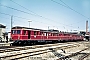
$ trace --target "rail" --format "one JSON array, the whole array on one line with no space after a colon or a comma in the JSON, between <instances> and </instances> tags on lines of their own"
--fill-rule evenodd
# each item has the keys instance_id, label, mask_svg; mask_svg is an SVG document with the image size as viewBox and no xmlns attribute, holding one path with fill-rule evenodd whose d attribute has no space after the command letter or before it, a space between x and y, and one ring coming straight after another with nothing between
<instances>
[{"instance_id":1,"label":"rail","mask_svg":"<svg viewBox=\"0 0 90 60\"><path fill-rule=\"evenodd\" d=\"M57 45L53 45L49 46L48 45L44 46L36 46L32 47L32 48L28 46L22 47L9 48L3 49L5 50L1 49L2 52L0 53L3 55L0 55L1 60L4 59L19 59L27 57L32 56L38 55L46 53L51 52L49 49L49 48L58 49L66 49L74 47L77 47L78 45L79 44L75 45L77 44L73 45L74 44L62 45L62 43L60 47L59 45L61 44ZM10 49L11 49L11 50L10 51Z\"/></svg>"}]
</instances>

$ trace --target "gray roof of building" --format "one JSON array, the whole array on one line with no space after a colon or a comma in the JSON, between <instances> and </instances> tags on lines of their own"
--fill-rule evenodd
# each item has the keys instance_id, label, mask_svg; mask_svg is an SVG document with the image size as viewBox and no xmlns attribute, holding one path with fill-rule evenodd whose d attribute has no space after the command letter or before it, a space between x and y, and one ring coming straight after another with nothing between
<instances>
[{"instance_id":1,"label":"gray roof of building","mask_svg":"<svg viewBox=\"0 0 90 60\"><path fill-rule=\"evenodd\" d=\"M5 26L1 24L0 23L0 28L6 28L6 26Z\"/></svg>"}]
</instances>

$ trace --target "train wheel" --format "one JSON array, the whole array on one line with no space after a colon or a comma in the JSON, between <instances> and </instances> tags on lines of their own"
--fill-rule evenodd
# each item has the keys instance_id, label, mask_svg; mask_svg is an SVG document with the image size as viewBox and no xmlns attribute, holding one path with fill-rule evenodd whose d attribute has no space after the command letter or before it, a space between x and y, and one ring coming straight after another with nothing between
<instances>
[{"instance_id":1,"label":"train wheel","mask_svg":"<svg viewBox=\"0 0 90 60\"><path fill-rule=\"evenodd\" d=\"M11 42L10 46L13 46Z\"/></svg>"},{"instance_id":2,"label":"train wheel","mask_svg":"<svg viewBox=\"0 0 90 60\"><path fill-rule=\"evenodd\" d=\"M0 42L2 42L2 38L0 36Z\"/></svg>"}]
</instances>

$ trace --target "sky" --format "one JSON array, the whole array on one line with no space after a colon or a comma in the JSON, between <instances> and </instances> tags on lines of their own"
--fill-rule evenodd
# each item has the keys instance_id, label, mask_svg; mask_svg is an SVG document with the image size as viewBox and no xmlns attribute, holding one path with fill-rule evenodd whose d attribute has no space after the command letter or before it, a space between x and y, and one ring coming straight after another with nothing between
<instances>
[{"instance_id":1,"label":"sky","mask_svg":"<svg viewBox=\"0 0 90 60\"><path fill-rule=\"evenodd\" d=\"M6 28L7 26L6 31L10 31L11 29L11 16L13 16L12 19L12 23L13 27L16 26L20 26L29 27L29 22L27 21L31 21L30 23L30 27L32 28L43 29L47 30L48 29L57 29L61 31L76 31L74 30L80 31L84 30L85 32L86 24L87 19L88 21L88 28L89 28L88 30L90 31L90 0L0 0L0 24L2 24L6 26Z\"/></svg>"}]
</instances>

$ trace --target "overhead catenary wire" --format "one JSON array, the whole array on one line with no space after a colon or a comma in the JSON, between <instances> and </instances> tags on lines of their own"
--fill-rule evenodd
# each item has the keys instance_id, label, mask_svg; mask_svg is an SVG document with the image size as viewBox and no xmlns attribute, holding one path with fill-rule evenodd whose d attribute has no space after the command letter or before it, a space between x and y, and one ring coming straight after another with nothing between
<instances>
[{"instance_id":1,"label":"overhead catenary wire","mask_svg":"<svg viewBox=\"0 0 90 60\"><path fill-rule=\"evenodd\" d=\"M11 18L1 17L0 15L0 18L9 19Z\"/></svg>"},{"instance_id":2,"label":"overhead catenary wire","mask_svg":"<svg viewBox=\"0 0 90 60\"><path fill-rule=\"evenodd\" d=\"M59 29L56 27L62 27L60 26L55 26L52 24L53 25L45 23L37 21L38 22L43 24L47 24L49 26L46 26L51 28L52 27ZM31 20L23 17L13 15L13 17L14 17L26 20ZM0 14L3 14L11 17L12 15L5 13L0 12ZM22 21L24 24L26 23L22 20ZM15 24L15 21L12 23ZM9 23L8 25L10 26ZM18 21L20 21L19 19ZM64 29L66 29L65 27ZM7 25L7 24L6 23L6 25Z\"/></svg>"},{"instance_id":3,"label":"overhead catenary wire","mask_svg":"<svg viewBox=\"0 0 90 60\"><path fill-rule=\"evenodd\" d=\"M50 26L53 26L53 24L48 23L50 24L47 23L34 20L32 20L40 23L47 25L46 24ZM14 17L26 20L30 20L32 19L28 19L23 17L13 15L13 17ZM5 13L0 12L0 14L2 14L7 15L11 17L12 15ZM24 23L25 23L23 20L21 21ZM20 21L20 20L19 19L19 21Z\"/></svg>"},{"instance_id":4,"label":"overhead catenary wire","mask_svg":"<svg viewBox=\"0 0 90 60\"><path fill-rule=\"evenodd\" d=\"M0 12L0 14L6 15L11 17L12 15L5 13ZM22 17L15 16L13 14L13 17L21 18ZM3 18L8 19L10 18L3 17ZM24 18L22 18L22 19L23 19Z\"/></svg>"},{"instance_id":5,"label":"overhead catenary wire","mask_svg":"<svg viewBox=\"0 0 90 60\"><path fill-rule=\"evenodd\" d=\"M9 0L16 4L25 9L33 13L38 16L42 17L44 17L32 11L21 5L17 3L12 0Z\"/></svg>"},{"instance_id":6,"label":"overhead catenary wire","mask_svg":"<svg viewBox=\"0 0 90 60\"><path fill-rule=\"evenodd\" d=\"M69 5L67 5L65 2L62 1L62 0L58 0L61 1L63 4L59 3L60 2L54 1L54 0L51 0L52 2L56 3L64 7L68 8L69 9L77 13L78 14L88 19L90 19L90 18L89 18L69 6ZM63 5L64 4L64 5Z\"/></svg>"},{"instance_id":7,"label":"overhead catenary wire","mask_svg":"<svg viewBox=\"0 0 90 60\"><path fill-rule=\"evenodd\" d=\"M65 1L59 0L69 8L82 16L83 16L88 19L90 19L90 18L89 18L75 10L75 9L72 8L64 2ZM83 21L80 21L76 23L82 22Z\"/></svg>"},{"instance_id":8,"label":"overhead catenary wire","mask_svg":"<svg viewBox=\"0 0 90 60\"><path fill-rule=\"evenodd\" d=\"M12 16L12 15L5 13L0 12L0 14L6 15L10 17ZM0 15L0 18L2 18L10 20L12 18L2 17ZM20 18L21 17L15 16L13 14L13 18L14 17ZM12 23L13 25L16 20L13 19L14 21L12 21ZM10 22L6 24L6 25L10 25ZM25 23L23 20L22 23ZM21 20L17 20L18 21L19 21Z\"/></svg>"},{"instance_id":9,"label":"overhead catenary wire","mask_svg":"<svg viewBox=\"0 0 90 60\"><path fill-rule=\"evenodd\" d=\"M37 16L35 15L30 13L17 9L4 5L2 5L0 2L0 5L14 10L25 13L27 14ZM26 18L15 16L13 17L15 17L24 19L29 20L31 20ZM0 12L2 14L8 15L11 16L11 15L3 13ZM46 24L48 23L43 23ZM37 20L36 22L38 22ZM41 21L40 23L42 23ZM35 20L34 19L34 21L35 21Z\"/></svg>"},{"instance_id":10,"label":"overhead catenary wire","mask_svg":"<svg viewBox=\"0 0 90 60\"><path fill-rule=\"evenodd\" d=\"M62 6L65 7L84 17L84 18L86 18L85 22L87 20L90 20L90 18L75 10L75 9L72 8L64 2L64 1L60 0L59 1L61 1L63 4L60 3L54 0L51 0L53 2ZM82 21L77 22L78 24L79 22L81 23ZM73 24L75 24L74 22ZM72 24L70 24L71 26ZM64 5L63 5L64 4Z\"/></svg>"},{"instance_id":11,"label":"overhead catenary wire","mask_svg":"<svg viewBox=\"0 0 90 60\"><path fill-rule=\"evenodd\" d=\"M4 5L3 6L0 2L0 5L5 7L8 8L18 11L24 13L31 15L37 16L37 15L29 13L30 12L26 12L15 8ZM58 22L55 21L51 19L45 18L46 19L54 22L55 24L55 22L59 24L61 24L65 26L76 28L77 27L75 27L68 25ZM41 16L40 15L40 17L41 17ZM41 21L41 23L42 23L42 22ZM46 23L45 22L45 24L46 24Z\"/></svg>"},{"instance_id":12,"label":"overhead catenary wire","mask_svg":"<svg viewBox=\"0 0 90 60\"><path fill-rule=\"evenodd\" d=\"M34 14L36 15L34 16L38 16L45 19L52 21L55 23L55 22L61 24L65 25L63 26L74 27L69 25L68 25L58 22L55 21L51 19L45 17L34 12L29 9L27 9L27 8L23 6L18 3L14 2L16 1L10 0L11 1L16 4L25 9L33 13Z\"/></svg>"},{"instance_id":13,"label":"overhead catenary wire","mask_svg":"<svg viewBox=\"0 0 90 60\"><path fill-rule=\"evenodd\" d=\"M28 9L25 7L17 3L12 0L9 0L16 4L25 9L33 13L33 15L40 17L45 19L53 21L51 20L53 19L50 19L41 15L38 14L34 12L29 9ZM55 20L54 22L56 22Z\"/></svg>"}]
</instances>

